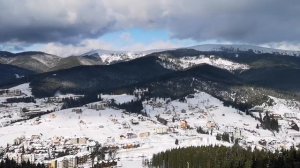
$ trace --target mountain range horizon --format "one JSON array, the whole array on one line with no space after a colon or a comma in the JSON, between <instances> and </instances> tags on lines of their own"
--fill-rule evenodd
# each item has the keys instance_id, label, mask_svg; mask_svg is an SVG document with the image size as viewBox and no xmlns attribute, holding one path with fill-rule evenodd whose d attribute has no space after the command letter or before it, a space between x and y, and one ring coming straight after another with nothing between
<instances>
[{"instance_id":1,"label":"mountain range horizon","mask_svg":"<svg viewBox=\"0 0 300 168\"><path fill-rule=\"evenodd\" d=\"M283 52L290 53L300 53L300 50L283 49L258 45L248 44L220 44L214 43L216 44L204 44L194 45L186 47L180 47L170 48L160 49L140 50L110 50L98 48L95 48L77 55L62 56L58 55L57 56L63 57L76 56L85 55L89 55L89 53L100 52L104 54L119 53L147 53L147 54L155 52L170 50L182 49L187 48L192 49L196 49L200 51L219 51L223 49L238 49L242 51L253 50L255 50L268 53L276 52L280 52L285 53ZM0 57L1 55L10 54L18 54L34 52L46 53L48 53L40 50L32 50L17 52L12 52L5 50L0 50L1 54ZM54 55L56 54L52 54L50 55Z\"/></svg>"}]
</instances>

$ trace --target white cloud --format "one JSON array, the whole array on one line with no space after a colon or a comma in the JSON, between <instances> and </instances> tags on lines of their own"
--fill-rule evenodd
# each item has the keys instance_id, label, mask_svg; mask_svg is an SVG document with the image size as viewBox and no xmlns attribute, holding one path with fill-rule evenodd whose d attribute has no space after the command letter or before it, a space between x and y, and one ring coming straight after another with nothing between
<instances>
[{"instance_id":1,"label":"white cloud","mask_svg":"<svg viewBox=\"0 0 300 168\"><path fill-rule=\"evenodd\" d=\"M90 39L85 39L87 40L83 40L81 43L74 45L76 44L71 44L53 43L49 43L45 45L41 48L41 51L51 54L57 55L59 56L66 57L72 55L79 55L85 53L94 49L102 49L109 50L113 49L111 44L106 43L98 40Z\"/></svg>"},{"instance_id":2,"label":"white cloud","mask_svg":"<svg viewBox=\"0 0 300 168\"><path fill-rule=\"evenodd\" d=\"M300 43L296 43L284 42L279 42L277 43L271 43L263 44L260 46L266 47L279 49L286 50L300 51Z\"/></svg>"},{"instance_id":3,"label":"white cloud","mask_svg":"<svg viewBox=\"0 0 300 168\"><path fill-rule=\"evenodd\" d=\"M66 57L72 55L80 55L84 53L88 52L92 50L99 49L118 51L142 51L156 49L167 49L183 47L178 44L173 43L169 41L159 41L151 43L146 44L140 43L130 43L126 45L121 48L115 48L113 44L110 44L99 40L89 39L81 42L80 44L76 45L72 44L52 43L45 44L41 49L41 51L51 54L57 55L59 56Z\"/></svg>"},{"instance_id":4,"label":"white cloud","mask_svg":"<svg viewBox=\"0 0 300 168\"><path fill-rule=\"evenodd\" d=\"M120 31L132 28L152 29L150 28L162 29L170 31L173 37L179 39L186 39L190 38L197 41L218 40L245 43L256 43L256 44L286 41L296 43L300 43L300 23L298 18L300 14L300 0L294 0L287 1L277 0L168 0L62 0L0 0L0 42L5 42L13 40L29 43L41 43L58 42L66 44L77 44L86 39L95 39L107 33L115 31Z\"/></svg>"}]
</instances>

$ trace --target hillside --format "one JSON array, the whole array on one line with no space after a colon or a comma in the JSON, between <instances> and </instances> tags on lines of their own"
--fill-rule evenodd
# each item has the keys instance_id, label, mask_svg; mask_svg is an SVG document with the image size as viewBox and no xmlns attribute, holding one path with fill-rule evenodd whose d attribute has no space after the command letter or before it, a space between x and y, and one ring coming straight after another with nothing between
<instances>
[{"instance_id":1,"label":"hillside","mask_svg":"<svg viewBox=\"0 0 300 168\"><path fill-rule=\"evenodd\" d=\"M53 95L56 91L78 93L89 93L97 91L105 91L128 85L136 84L140 82L144 82L149 80L166 74L172 72L172 70L165 69L157 62L158 58L154 57L144 57L128 62L124 62L107 66L103 65L95 66L82 66L69 69L52 72L38 75L32 79L31 85L33 88L33 92L36 96L49 95Z\"/></svg>"},{"instance_id":2,"label":"hillside","mask_svg":"<svg viewBox=\"0 0 300 168\"><path fill-rule=\"evenodd\" d=\"M25 52L13 54L12 53L8 54L5 54L5 52L1 52L0 55L0 63L5 64L13 65L15 66L29 70L40 73L42 72L46 72L56 65L61 58L57 56L41 52Z\"/></svg>"},{"instance_id":3,"label":"hillside","mask_svg":"<svg viewBox=\"0 0 300 168\"><path fill-rule=\"evenodd\" d=\"M28 75L35 74L35 72L21 68L15 66L3 64L0 64L0 85L6 84L7 83L12 82L18 79Z\"/></svg>"}]
</instances>

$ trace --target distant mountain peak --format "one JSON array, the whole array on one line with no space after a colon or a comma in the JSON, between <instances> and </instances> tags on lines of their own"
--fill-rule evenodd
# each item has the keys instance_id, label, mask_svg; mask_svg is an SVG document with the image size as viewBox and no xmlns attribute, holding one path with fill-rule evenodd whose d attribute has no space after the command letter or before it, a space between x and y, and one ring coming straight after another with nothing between
<instances>
[{"instance_id":1,"label":"distant mountain peak","mask_svg":"<svg viewBox=\"0 0 300 168\"><path fill-rule=\"evenodd\" d=\"M300 56L300 51L286 50L277 49L264 47L252 45L233 44L206 44L202 45L198 45L190 47L187 48L192 49L194 49L200 51L230 51L234 52L243 51L248 51L250 50L256 53L272 53L270 54L276 53L282 55Z\"/></svg>"}]
</instances>

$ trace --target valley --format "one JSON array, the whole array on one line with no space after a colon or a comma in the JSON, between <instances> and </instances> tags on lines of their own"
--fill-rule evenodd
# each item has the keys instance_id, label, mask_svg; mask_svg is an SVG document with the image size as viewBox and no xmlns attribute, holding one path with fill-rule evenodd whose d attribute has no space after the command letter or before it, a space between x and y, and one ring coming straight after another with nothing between
<instances>
[{"instance_id":1,"label":"valley","mask_svg":"<svg viewBox=\"0 0 300 168\"><path fill-rule=\"evenodd\" d=\"M38 60L49 68L42 72L38 70L25 66L20 67L16 64L11 65L7 62L1 66L13 67L16 71L4 72L9 78L1 83L0 96L0 156L14 160L19 163L23 161L49 166L90 167L94 166L141 167L151 166L153 155L167 150L198 146L224 146L229 147L238 146L244 149L259 150L273 152L294 148L298 149L300 142L299 126L300 122L300 105L298 72L300 65L300 57L283 53L275 53L246 50L241 51L230 49L217 50L213 49L200 51L188 48L145 53L143 54L123 55L123 53L109 55L109 51L96 50L82 55L63 58L53 57L57 62L49 60L52 56L39 56L34 53L30 56L19 56L24 58ZM7 60L15 58L6 54ZM82 59L89 59L89 61L82 64ZM48 61L40 61L46 57ZM18 73L18 78L12 77Z\"/></svg>"}]
</instances>

